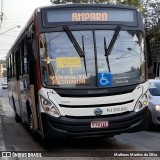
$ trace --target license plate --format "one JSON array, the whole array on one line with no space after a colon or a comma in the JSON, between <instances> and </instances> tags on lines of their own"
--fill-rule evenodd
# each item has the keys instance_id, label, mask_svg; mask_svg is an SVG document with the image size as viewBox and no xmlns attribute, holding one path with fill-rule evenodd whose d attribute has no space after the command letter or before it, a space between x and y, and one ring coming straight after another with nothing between
<instances>
[{"instance_id":1,"label":"license plate","mask_svg":"<svg viewBox=\"0 0 160 160\"><path fill-rule=\"evenodd\" d=\"M91 128L107 128L108 126L108 121L95 121L91 122Z\"/></svg>"}]
</instances>

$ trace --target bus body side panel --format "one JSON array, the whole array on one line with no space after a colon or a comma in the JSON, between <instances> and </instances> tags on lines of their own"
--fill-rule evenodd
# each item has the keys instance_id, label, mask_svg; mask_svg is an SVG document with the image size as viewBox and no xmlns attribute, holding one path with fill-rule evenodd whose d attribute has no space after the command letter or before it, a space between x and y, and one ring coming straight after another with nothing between
<instances>
[{"instance_id":1,"label":"bus body side panel","mask_svg":"<svg viewBox=\"0 0 160 160\"><path fill-rule=\"evenodd\" d=\"M27 75L23 76L21 76L20 79L19 83L20 87L20 98L22 113L22 117L23 121L28 123L28 118L27 105L27 101L30 101L30 96L29 83L29 79Z\"/></svg>"},{"instance_id":2,"label":"bus body side panel","mask_svg":"<svg viewBox=\"0 0 160 160\"><path fill-rule=\"evenodd\" d=\"M41 88L42 87L40 73L39 55L40 57L39 52L39 36L38 32L39 33L38 29L39 27L37 13L38 15L37 11L35 11L34 16L34 23L33 21L34 27L34 37L33 37L35 41L35 45L34 48L35 46L34 50L35 49L33 53L35 57L35 61L33 71L34 69L34 77L37 79L34 79L34 83L35 84L31 85L31 100L32 108L31 108L33 116L34 130L36 130L40 132L41 135L43 133L39 131L41 130L39 126L42 124L40 124L39 115L40 114L39 111L38 94L38 92Z\"/></svg>"},{"instance_id":3,"label":"bus body side panel","mask_svg":"<svg viewBox=\"0 0 160 160\"><path fill-rule=\"evenodd\" d=\"M17 113L21 118L22 114L21 109L20 99L19 95L20 97L19 90L20 86L19 85L19 81L16 80L16 78L12 78L8 80L8 85L9 99L10 104L12 107L15 113Z\"/></svg>"}]
</instances>

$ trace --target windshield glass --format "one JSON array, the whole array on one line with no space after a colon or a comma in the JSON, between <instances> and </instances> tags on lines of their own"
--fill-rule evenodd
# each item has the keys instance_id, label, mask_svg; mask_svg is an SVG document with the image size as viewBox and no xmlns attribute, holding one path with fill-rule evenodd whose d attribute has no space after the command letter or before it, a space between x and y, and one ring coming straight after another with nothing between
<instances>
[{"instance_id":1,"label":"windshield glass","mask_svg":"<svg viewBox=\"0 0 160 160\"><path fill-rule=\"evenodd\" d=\"M139 83L145 79L145 71L144 48L144 41L141 32L133 31L120 31L111 50L109 55L106 55L106 51L112 40L115 30L88 30L86 31L70 31L74 35L71 37L65 32L60 32L44 33L40 35L40 47L41 65L41 69L42 81L44 86L50 86L66 88L74 88L81 87L79 88L110 87L121 86L134 84ZM76 45L74 44L74 40L76 40Z\"/></svg>"},{"instance_id":2,"label":"windshield glass","mask_svg":"<svg viewBox=\"0 0 160 160\"><path fill-rule=\"evenodd\" d=\"M149 91L152 96L160 96L160 82L150 82L150 84Z\"/></svg>"}]
</instances>

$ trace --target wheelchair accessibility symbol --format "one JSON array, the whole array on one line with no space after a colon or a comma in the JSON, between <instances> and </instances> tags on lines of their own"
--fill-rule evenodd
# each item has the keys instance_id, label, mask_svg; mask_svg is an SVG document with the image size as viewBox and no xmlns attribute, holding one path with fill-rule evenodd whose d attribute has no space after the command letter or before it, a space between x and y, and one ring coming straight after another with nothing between
<instances>
[{"instance_id":1,"label":"wheelchair accessibility symbol","mask_svg":"<svg viewBox=\"0 0 160 160\"><path fill-rule=\"evenodd\" d=\"M111 86L111 74L109 73L98 73L98 86Z\"/></svg>"}]
</instances>

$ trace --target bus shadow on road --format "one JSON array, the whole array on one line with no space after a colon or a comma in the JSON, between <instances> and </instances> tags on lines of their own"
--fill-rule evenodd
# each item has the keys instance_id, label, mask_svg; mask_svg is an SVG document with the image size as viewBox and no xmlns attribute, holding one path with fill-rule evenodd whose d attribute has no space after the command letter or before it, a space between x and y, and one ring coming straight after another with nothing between
<instances>
[{"instance_id":1,"label":"bus shadow on road","mask_svg":"<svg viewBox=\"0 0 160 160\"><path fill-rule=\"evenodd\" d=\"M82 150L83 151L87 151L87 152L96 150L101 151L108 150L110 151L115 150L122 151L127 149L128 150L133 150L133 146L132 145L118 139L116 136L112 137L96 137L78 138L57 138L43 139L39 136L34 136L33 139L43 147L45 151L46 150L49 151L54 149L54 150L58 151L65 150L70 150L74 152Z\"/></svg>"},{"instance_id":2,"label":"bus shadow on road","mask_svg":"<svg viewBox=\"0 0 160 160\"><path fill-rule=\"evenodd\" d=\"M154 125L152 128L152 129L146 131L153 132L160 132L160 126L159 125Z\"/></svg>"}]
</instances>

